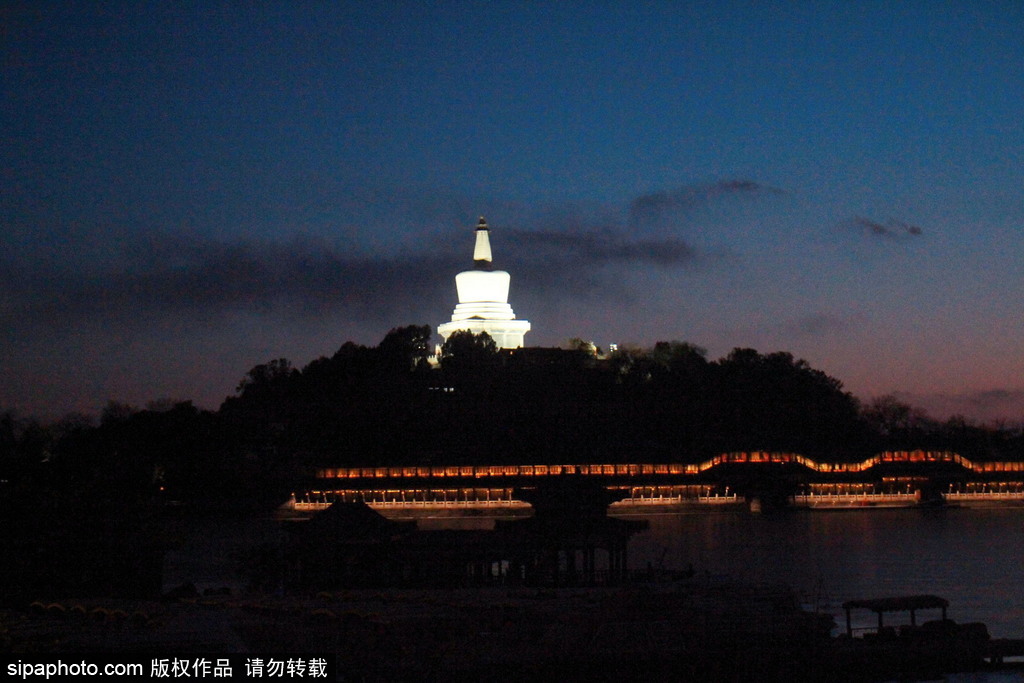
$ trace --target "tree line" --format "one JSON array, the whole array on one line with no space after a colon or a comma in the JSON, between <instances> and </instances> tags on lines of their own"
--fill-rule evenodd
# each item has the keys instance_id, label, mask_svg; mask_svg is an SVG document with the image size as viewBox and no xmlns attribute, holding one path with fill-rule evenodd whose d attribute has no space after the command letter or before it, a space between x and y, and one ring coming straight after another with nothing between
<instances>
[{"instance_id":1,"label":"tree line","mask_svg":"<svg viewBox=\"0 0 1024 683\"><path fill-rule=\"evenodd\" d=\"M51 498L84 503L144 501L158 497L192 503L269 504L288 494L291 487L318 466L434 465L571 462L696 462L721 452L757 450L795 452L826 460L861 460L878 451L920 448L957 451L973 459L1020 459L1024 450L1024 434L1019 426L980 426L960 417L939 422L888 395L862 405L838 380L785 352L764 353L740 347L713 361L700 346L678 341L659 342L650 348L624 348L603 356L590 344L574 339L567 348L499 350L488 335L458 332L450 336L434 359L431 327L414 325L392 329L376 347L348 343L299 369L282 357L253 367L216 411L199 409L188 401L158 401L139 409L111 401L97 422L75 415L50 425L0 412L0 503Z\"/></svg>"}]
</instances>

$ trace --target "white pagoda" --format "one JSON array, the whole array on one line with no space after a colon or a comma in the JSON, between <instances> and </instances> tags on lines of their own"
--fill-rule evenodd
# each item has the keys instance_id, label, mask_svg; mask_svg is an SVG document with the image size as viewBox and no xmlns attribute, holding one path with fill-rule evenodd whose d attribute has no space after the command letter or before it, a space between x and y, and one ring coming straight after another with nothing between
<instances>
[{"instance_id":1,"label":"white pagoda","mask_svg":"<svg viewBox=\"0 0 1024 683\"><path fill-rule=\"evenodd\" d=\"M532 328L528 320L517 320L508 300L510 277L509 272L492 269L492 258L488 227L485 219L481 216L475 231L474 269L461 272L455 277L459 302L452 315L452 320L438 326L437 331L445 340L455 331L466 330L476 333L487 332L499 348L510 349L523 347L524 335Z\"/></svg>"}]
</instances>

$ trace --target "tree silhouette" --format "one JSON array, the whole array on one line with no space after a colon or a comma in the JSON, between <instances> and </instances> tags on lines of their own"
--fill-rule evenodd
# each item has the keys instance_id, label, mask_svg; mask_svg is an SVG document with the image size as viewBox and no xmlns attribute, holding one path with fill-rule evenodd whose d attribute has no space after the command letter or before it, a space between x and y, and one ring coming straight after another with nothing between
<instances>
[{"instance_id":1,"label":"tree silhouette","mask_svg":"<svg viewBox=\"0 0 1024 683\"><path fill-rule=\"evenodd\" d=\"M145 410L110 401L97 426L80 417L49 426L0 412L0 500L13 501L15 491L26 492L24 499L139 501L161 495L198 504L269 504L310 476L315 467L523 462L699 462L722 452L741 450L791 451L826 460L860 460L883 449L952 449L974 459L1020 459L1024 450L1024 429L1010 425L982 426L956 418L940 423L890 395L863 406L834 378L785 352L763 353L741 347L711 362L702 347L683 341L660 341L649 348L621 347L607 358L595 356L591 347L577 337L571 349L499 349L489 335L462 331L450 335L440 351L440 369L430 368L431 327L412 325L391 329L374 348L346 341L333 355L315 359L299 370L283 357L253 367L216 412L200 410L188 402L156 401Z\"/></svg>"},{"instance_id":2,"label":"tree silhouette","mask_svg":"<svg viewBox=\"0 0 1024 683\"><path fill-rule=\"evenodd\" d=\"M498 348L491 336L486 332L474 333L468 330L459 330L450 334L442 346L440 358L441 367L447 372L462 373L479 373L495 366L498 358Z\"/></svg>"},{"instance_id":3,"label":"tree silhouette","mask_svg":"<svg viewBox=\"0 0 1024 683\"><path fill-rule=\"evenodd\" d=\"M432 331L429 325L413 325L391 329L377 347L383 363L388 369L405 370L422 370L428 368L428 358L431 353L431 343Z\"/></svg>"},{"instance_id":4,"label":"tree silhouette","mask_svg":"<svg viewBox=\"0 0 1024 683\"><path fill-rule=\"evenodd\" d=\"M817 457L850 455L864 447L865 432L857 400L842 388L842 382L783 351L763 355L750 348L737 348L715 364L711 424L719 450L787 450Z\"/></svg>"},{"instance_id":5,"label":"tree silhouette","mask_svg":"<svg viewBox=\"0 0 1024 683\"><path fill-rule=\"evenodd\" d=\"M280 358L253 367L241 381L237 387L236 392L243 395L248 391L257 392L270 391L285 384L287 380L291 378L295 372L288 360L284 358Z\"/></svg>"}]
</instances>

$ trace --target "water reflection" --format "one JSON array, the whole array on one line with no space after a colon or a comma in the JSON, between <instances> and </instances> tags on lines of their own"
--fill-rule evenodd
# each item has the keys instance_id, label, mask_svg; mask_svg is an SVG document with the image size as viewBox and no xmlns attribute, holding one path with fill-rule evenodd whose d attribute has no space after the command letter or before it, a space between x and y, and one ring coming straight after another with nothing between
<instances>
[{"instance_id":1,"label":"water reflection","mask_svg":"<svg viewBox=\"0 0 1024 683\"><path fill-rule=\"evenodd\" d=\"M786 583L801 592L808 604L817 604L843 622L841 603L851 599L932 593L950 600L949 617L960 622L981 621L987 624L993 637L1024 638L1024 508L952 509L904 509L859 511L797 511L759 515L742 512L702 512L636 516L649 521L649 528L630 539L629 568L642 572L648 565L683 570L691 564L699 575L728 576L745 581ZM271 518L253 528L251 520L226 524L221 520L207 520L195 528L190 541L165 559L165 588L190 580L201 588L228 585L237 580L228 559L239 544L270 540L277 527ZM417 520L421 528L493 528L494 518L438 518ZM871 626L870 615L864 623L856 626Z\"/></svg>"},{"instance_id":2,"label":"water reflection","mask_svg":"<svg viewBox=\"0 0 1024 683\"><path fill-rule=\"evenodd\" d=\"M768 515L741 513L709 513L646 515L651 527L634 538L630 547L632 568L641 569L650 561L655 567L682 568L692 565L699 572L749 581L784 582L799 590L810 604L816 602L839 618L844 600L907 594L935 593L950 600L950 619L986 622L993 637L1024 637L1024 508L964 509L787 512Z\"/></svg>"}]
</instances>

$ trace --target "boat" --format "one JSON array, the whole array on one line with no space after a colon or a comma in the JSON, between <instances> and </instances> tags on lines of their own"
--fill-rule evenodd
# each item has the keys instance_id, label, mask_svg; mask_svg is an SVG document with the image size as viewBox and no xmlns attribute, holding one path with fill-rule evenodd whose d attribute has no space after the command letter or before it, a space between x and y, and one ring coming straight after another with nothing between
<instances>
[{"instance_id":1,"label":"boat","mask_svg":"<svg viewBox=\"0 0 1024 683\"><path fill-rule=\"evenodd\" d=\"M905 678L931 677L955 672L975 671L986 667L991 657L991 639L986 625L978 622L960 624L948 618L948 600L934 595L905 596L850 600L842 605L846 615L846 632L833 640L833 658L839 670L861 680L892 677ZM877 626L854 629L852 614L857 610L867 610L877 615ZM919 623L919 613L937 611L939 618ZM902 619L894 615L905 614Z\"/></svg>"}]
</instances>

